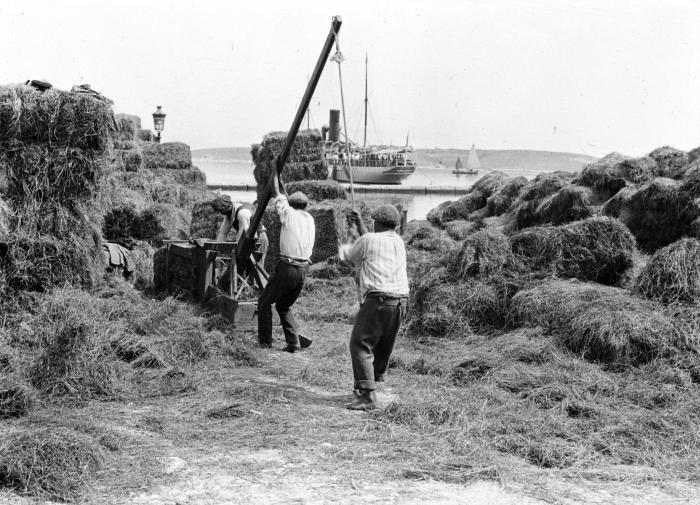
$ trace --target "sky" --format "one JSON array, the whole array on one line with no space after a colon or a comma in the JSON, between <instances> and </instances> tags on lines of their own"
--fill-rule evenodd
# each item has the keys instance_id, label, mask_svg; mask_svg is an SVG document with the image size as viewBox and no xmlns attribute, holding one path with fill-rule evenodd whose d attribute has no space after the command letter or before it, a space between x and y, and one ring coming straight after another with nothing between
<instances>
[{"instance_id":1,"label":"sky","mask_svg":"<svg viewBox=\"0 0 700 505\"><path fill-rule=\"evenodd\" d=\"M407 133L413 147L504 149L532 149L602 155L614 151L638 157L663 144L689 150L700 144L700 0L615 0L397 0L191 1L0 0L0 84L13 83L35 78L44 79L66 90L74 84L87 83L115 101L114 111L140 115L145 127L152 127L151 114L159 104L167 114L162 141L183 141L195 148L248 146L272 130L288 130L336 13L343 19L338 42L346 60L341 64L349 136L362 141L365 53L369 60L369 142L404 144ZM328 122L328 109L341 107L338 64L328 61L310 108L312 128Z\"/></svg>"}]
</instances>

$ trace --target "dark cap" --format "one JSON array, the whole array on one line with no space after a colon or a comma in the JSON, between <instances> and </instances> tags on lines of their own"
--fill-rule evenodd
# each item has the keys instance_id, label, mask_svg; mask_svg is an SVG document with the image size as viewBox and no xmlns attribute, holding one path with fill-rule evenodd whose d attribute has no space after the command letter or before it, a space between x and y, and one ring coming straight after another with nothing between
<instances>
[{"instance_id":1,"label":"dark cap","mask_svg":"<svg viewBox=\"0 0 700 505\"><path fill-rule=\"evenodd\" d=\"M289 196L289 203L293 205L299 205L303 206L307 205L309 201L307 196L301 191L296 191Z\"/></svg>"},{"instance_id":2,"label":"dark cap","mask_svg":"<svg viewBox=\"0 0 700 505\"><path fill-rule=\"evenodd\" d=\"M215 211L222 214L227 214L231 212L233 208L233 203L231 197L228 195L224 194L219 196L212 202L212 206Z\"/></svg>"},{"instance_id":3,"label":"dark cap","mask_svg":"<svg viewBox=\"0 0 700 505\"><path fill-rule=\"evenodd\" d=\"M388 204L383 204L374 209L371 214L372 219L379 222L392 226L397 226L400 221L400 217L399 213L397 209L394 205Z\"/></svg>"}]
</instances>

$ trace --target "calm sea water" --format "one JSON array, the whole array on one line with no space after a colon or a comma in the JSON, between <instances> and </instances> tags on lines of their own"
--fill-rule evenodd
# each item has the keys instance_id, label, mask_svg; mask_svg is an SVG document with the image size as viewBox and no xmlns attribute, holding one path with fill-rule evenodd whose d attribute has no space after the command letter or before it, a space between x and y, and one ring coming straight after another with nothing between
<instances>
[{"instance_id":1,"label":"calm sea water","mask_svg":"<svg viewBox=\"0 0 700 505\"><path fill-rule=\"evenodd\" d=\"M215 185L242 185L246 184L254 186L253 168L249 160L238 160L216 161L205 159L193 159L193 163L197 166L206 174L208 183ZM397 194L390 191L383 193L362 193L359 185L355 198L371 201L389 201L403 203L408 212L408 219L424 219L429 211L444 201L457 199L460 195L448 194ZM487 171L477 175L457 175L451 173L452 167L437 168L429 167L418 167L415 173L410 176L403 182L403 186L424 188L437 187L457 187L459 192L465 192ZM254 191L225 191L236 201L251 203L255 200L256 195ZM513 176L524 176L529 179L533 178L542 171L507 169L503 171Z\"/></svg>"}]
</instances>

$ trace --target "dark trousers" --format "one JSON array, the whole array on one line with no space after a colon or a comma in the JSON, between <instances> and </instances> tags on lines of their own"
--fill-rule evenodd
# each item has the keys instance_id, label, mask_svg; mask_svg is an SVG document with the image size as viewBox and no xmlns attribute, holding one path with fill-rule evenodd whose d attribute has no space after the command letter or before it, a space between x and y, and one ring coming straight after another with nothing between
<instances>
[{"instance_id":1,"label":"dark trousers","mask_svg":"<svg viewBox=\"0 0 700 505\"><path fill-rule=\"evenodd\" d=\"M406 298L389 298L374 296L368 296L357 314L350 340L350 350L354 379L354 385L355 389L375 390L376 386L375 382L383 382L398 331L406 312Z\"/></svg>"},{"instance_id":2,"label":"dark trousers","mask_svg":"<svg viewBox=\"0 0 700 505\"><path fill-rule=\"evenodd\" d=\"M287 344L299 347L299 335L296 322L290 309L301 293L308 270L308 266L297 266L289 264L283 261L279 261L275 272L270 278L258 301L258 336L260 344L267 345L272 345L272 314L271 307L274 303L279 315Z\"/></svg>"}]
</instances>

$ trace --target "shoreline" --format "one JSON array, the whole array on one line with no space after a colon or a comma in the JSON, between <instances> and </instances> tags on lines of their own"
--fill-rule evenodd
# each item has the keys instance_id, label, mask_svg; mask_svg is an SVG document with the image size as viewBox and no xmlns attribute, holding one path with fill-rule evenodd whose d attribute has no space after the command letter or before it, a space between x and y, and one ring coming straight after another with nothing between
<instances>
[{"instance_id":1,"label":"shoreline","mask_svg":"<svg viewBox=\"0 0 700 505\"><path fill-rule=\"evenodd\" d=\"M355 193L386 193L409 194L444 194L457 195L464 194L469 188L451 186L419 186L403 187L399 185L395 186L380 185L376 186L359 186L355 185L354 189ZM256 185L243 184L233 185L227 185L214 184L206 186L211 190L232 191L256 191ZM350 185L344 184L340 184L348 191L350 191Z\"/></svg>"}]
</instances>

